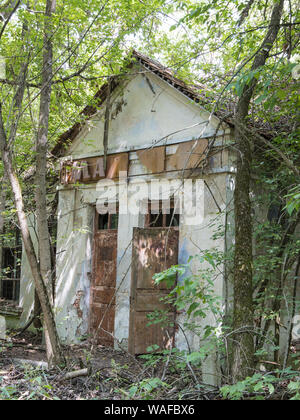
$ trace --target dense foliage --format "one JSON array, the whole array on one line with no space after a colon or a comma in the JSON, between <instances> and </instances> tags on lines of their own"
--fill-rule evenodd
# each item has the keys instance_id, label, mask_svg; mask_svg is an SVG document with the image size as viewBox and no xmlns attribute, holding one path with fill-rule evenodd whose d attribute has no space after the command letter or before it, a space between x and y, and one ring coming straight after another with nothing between
<instances>
[{"instance_id":1,"label":"dense foliage","mask_svg":"<svg viewBox=\"0 0 300 420\"><path fill-rule=\"evenodd\" d=\"M223 398L239 399L249 392L261 398L261 392L274 393L279 376L291 380L298 368L298 353L291 353L293 337L293 319L299 311L298 291L299 287L300 246L299 233L300 216L299 65L299 6L297 0L284 1L278 34L265 64L253 70L252 63L259 53L270 23L270 17L276 1L143 0L57 0L56 9L50 20L53 55L53 69L48 148L49 166L48 189L49 218L55 211L55 180L57 175L50 153L60 135L80 118L79 111L87 105L92 105L95 92L109 77L123 73L132 47L161 61L202 94L204 107L234 122L239 101L245 93L245 88L255 82L255 87L244 129L250 146L251 156L251 197L254 253L251 261L253 286L251 292L254 306L252 335L255 342L255 370L263 358L276 365L276 370L270 376L255 372L233 386L225 385L222 389ZM15 170L21 182L28 213L35 205L33 195L35 187L28 180L36 159L35 143L39 121L39 100L44 88L42 84L45 13L45 0L4 2L0 3L0 97L2 117L9 136L15 116L15 97L24 65L26 63L24 96L16 122L16 132L9 145ZM191 364L202 363L212 347L217 348L223 365L223 382L231 383L228 352L232 330L232 313L223 313L213 292L214 272L225 266L227 279L231 282L233 274L233 249L227 249L224 254L206 251L198 257L207 268L177 284L169 299L180 309L186 308L190 320L183 328L195 331L208 345L189 355L175 354L188 370ZM1 163L1 224L5 219L6 231L1 227L2 240L10 242L9 229L15 221L15 204ZM165 384L157 379L150 383L146 379L124 391L129 397L142 396ZM201 332L197 327L197 317L205 318L208 309L214 313L216 322ZM174 267L167 272L156 276L156 281L173 281L177 274L182 274L187 267ZM293 379L288 386L294 398L299 398L299 383ZM286 341L280 352L280 331L286 329ZM0 389L4 396L11 391ZM237 141L231 148L239 150ZM156 322L164 314L157 314ZM292 365L292 371L287 370L288 364Z\"/></svg>"}]
</instances>

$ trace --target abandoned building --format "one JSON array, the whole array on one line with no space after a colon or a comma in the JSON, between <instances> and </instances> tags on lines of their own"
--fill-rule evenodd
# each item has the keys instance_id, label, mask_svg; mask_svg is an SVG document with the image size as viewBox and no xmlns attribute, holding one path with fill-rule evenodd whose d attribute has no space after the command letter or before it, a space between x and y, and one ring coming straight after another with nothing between
<instances>
[{"instance_id":1,"label":"abandoned building","mask_svg":"<svg viewBox=\"0 0 300 420\"><path fill-rule=\"evenodd\" d=\"M96 95L97 106L88 106L82 113L83 121L77 123L60 138L53 152L57 158L60 181L58 188L56 263L55 313L59 335L63 343L75 343L88 336L96 337L100 344L128 349L133 354L145 353L148 346L155 344L165 347L170 341L180 349L199 348L198 336L179 328L187 315L183 312L174 313L174 308L164 305L160 300L168 291L162 283L158 288L154 283L152 276L173 265L189 263L191 272L197 273L199 265L198 259L188 260L203 250L217 249L223 252L233 244L232 202L234 186L234 155L229 146L232 138L232 126L206 109L198 92L173 76L171 72L159 63L135 52L127 75L110 79ZM145 186L156 181L171 185L187 179L202 181L202 213L192 224L176 208L174 189L141 198L138 202L140 207L130 212L122 211L120 192L125 185L128 196L141 185ZM17 305L3 305L0 313L9 326L23 326L31 318L34 304L34 287L26 257L23 252L21 270L12 270L14 281L1 280L1 297L11 301L17 301ZM149 325L148 314L159 308L167 308L168 316L176 320L177 327L166 332L159 324ZM223 270L215 278L215 293L227 305L230 292ZM207 381L215 383L217 375L217 355L213 353L206 363ZM98 212L99 197L104 197L113 212L104 214ZM118 193L106 198L105 193L110 188L105 179L119 188ZM15 259L4 250L5 263L14 267ZM215 323L213 314L208 314L202 325ZM34 219L30 218L32 236L35 241ZM163 210L165 202L169 202L170 212L165 214ZM156 208L156 212L149 212L149 207Z\"/></svg>"}]
</instances>

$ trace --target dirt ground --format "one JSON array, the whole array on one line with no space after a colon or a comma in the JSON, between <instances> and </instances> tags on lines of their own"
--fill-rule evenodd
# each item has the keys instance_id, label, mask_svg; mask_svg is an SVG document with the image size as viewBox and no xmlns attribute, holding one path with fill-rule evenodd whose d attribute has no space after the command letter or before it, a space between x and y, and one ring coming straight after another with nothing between
<instances>
[{"instance_id":1,"label":"dirt ground","mask_svg":"<svg viewBox=\"0 0 300 420\"><path fill-rule=\"evenodd\" d=\"M125 352L95 345L92 352L90 342L84 342L79 345L64 347L68 367L65 369L47 370L46 351L39 338L27 331L20 336L11 337L9 342L0 341L0 399L39 399L84 400L97 399L104 400L141 399L159 399L176 400L180 397L186 399L211 399L217 397L218 391L211 389L201 389L200 383L196 384L195 372L184 372L169 365L168 361L148 364L141 359L136 358ZM86 368L88 369L88 376L82 376L69 380L63 379L66 373ZM32 366L32 361L36 365L38 361L40 366Z\"/></svg>"}]
</instances>

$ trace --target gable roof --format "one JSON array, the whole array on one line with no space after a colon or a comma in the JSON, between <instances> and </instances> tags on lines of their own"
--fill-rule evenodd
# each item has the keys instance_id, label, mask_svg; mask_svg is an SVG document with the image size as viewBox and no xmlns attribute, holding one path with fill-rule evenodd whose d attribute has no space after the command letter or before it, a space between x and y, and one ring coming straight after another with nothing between
<instances>
[{"instance_id":1,"label":"gable roof","mask_svg":"<svg viewBox=\"0 0 300 420\"><path fill-rule=\"evenodd\" d=\"M145 75L148 71L155 74L171 86L196 103L207 104L208 100L207 96L200 95L200 90L205 89L199 85L190 85L175 77L172 71L157 61L150 58L136 51L132 51L132 59L128 67L132 67L134 64L138 63L146 69ZM95 95L94 98L95 105L88 105L81 111L82 121L75 123L71 128L61 135L51 153L56 157L61 157L64 151L77 136L83 127L86 120L94 115L105 101L108 94L108 82L105 82ZM120 84L122 75L116 76L111 79L111 94ZM126 73L127 76L130 73ZM230 124L227 120L226 122Z\"/></svg>"}]
</instances>

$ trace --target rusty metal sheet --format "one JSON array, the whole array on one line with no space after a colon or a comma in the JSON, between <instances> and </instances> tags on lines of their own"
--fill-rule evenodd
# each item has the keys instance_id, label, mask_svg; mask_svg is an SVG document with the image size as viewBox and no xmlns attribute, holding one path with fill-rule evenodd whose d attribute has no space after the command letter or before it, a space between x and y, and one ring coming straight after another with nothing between
<instances>
[{"instance_id":1,"label":"rusty metal sheet","mask_svg":"<svg viewBox=\"0 0 300 420\"><path fill-rule=\"evenodd\" d=\"M192 151L195 141L186 142L179 145L175 154L170 157L167 162L167 170L173 170L192 169L198 167L199 165L205 157L204 151L206 151L208 144L208 139L201 139L197 141L197 144L193 151Z\"/></svg>"},{"instance_id":2,"label":"rusty metal sheet","mask_svg":"<svg viewBox=\"0 0 300 420\"><path fill-rule=\"evenodd\" d=\"M104 230L95 232L94 238L93 271L90 302L90 333L95 340L100 344L106 346L113 346L114 342L112 334L114 333L115 307L116 269L117 271L117 242L118 234L117 230Z\"/></svg>"},{"instance_id":3,"label":"rusty metal sheet","mask_svg":"<svg viewBox=\"0 0 300 420\"><path fill-rule=\"evenodd\" d=\"M134 239L134 244L136 252L138 252L138 259L137 263L142 270L143 275L137 276L137 289L150 289L157 287L160 289L166 289L166 285L163 283L158 286L154 286L153 274L158 273L168 268L172 265L177 263L178 253L178 231L174 231L173 229L163 228L147 228L143 229L140 229Z\"/></svg>"},{"instance_id":4,"label":"rusty metal sheet","mask_svg":"<svg viewBox=\"0 0 300 420\"><path fill-rule=\"evenodd\" d=\"M154 294L152 289L145 290L141 289L140 288L138 292L136 295L135 307L136 311L149 311L153 310L153 306L154 307L159 310L168 310L172 311L171 305L167 305L163 302L157 299L157 295L155 292ZM160 290L159 294L161 298L166 297L169 291L167 289L166 291L159 289Z\"/></svg>"},{"instance_id":5,"label":"rusty metal sheet","mask_svg":"<svg viewBox=\"0 0 300 420\"><path fill-rule=\"evenodd\" d=\"M175 334L174 323L174 314L170 315L170 326L162 327L161 324L155 324L147 325L149 322L146 312L136 312L135 316L134 329L134 335L135 339L134 344L134 352L131 348L129 352L135 355L147 353L147 348L154 344L158 344L161 349L166 349L174 346L174 338Z\"/></svg>"},{"instance_id":6,"label":"rusty metal sheet","mask_svg":"<svg viewBox=\"0 0 300 420\"><path fill-rule=\"evenodd\" d=\"M137 151L137 154L140 161L151 173L160 173L164 171L165 169L165 164L166 150L165 146L160 146L162 147L156 147L152 149L148 150L143 150Z\"/></svg>"},{"instance_id":7,"label":"rusty metal sheet","mask_svg":"<svg viewBox=\"0 0 300 420\"><path fill-rule=\"evenodd\" d=\"M95 304L93 306L93 310L91 314L90 323L91 332L97 332L96 340L98 344L102 345L106 347L113 347L114 340L112 336L114 329L114 318L111 311L107 311L107 305ZM101 329L98 328L101 323Z\"/></svg>"},{"instance_id":8,"label":"rusty metal sheet","mask_svg":"<svg viewBox=\"0 0 300 420\"><path fill-rule=\"evenodd\" d=\"M165 348L174 342L175 328L174 324L175 318L175 308L169 305L164 304L161 300L169 291L166 284L155 285L153 275L162 271L178 263L178 247L179 231L173 228L145 228L147 229L134 228L132 270L130 321L129 350L132 354L139 354L146 353L149 346L156 344L161 348ZM153 324L149 326L149 320L146 316L156 311L154 310L167 310L172 325Z\"/></svg>"}]
</instances>

